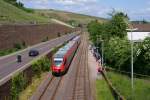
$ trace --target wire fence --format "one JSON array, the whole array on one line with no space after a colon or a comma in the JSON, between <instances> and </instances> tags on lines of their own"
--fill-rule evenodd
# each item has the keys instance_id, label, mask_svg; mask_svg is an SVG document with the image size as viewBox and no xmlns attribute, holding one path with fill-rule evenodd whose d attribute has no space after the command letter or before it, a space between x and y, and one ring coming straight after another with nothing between
<instances>
[{"instance_id":1,"label":"wire fence","mask_svg":"<svg viewBox=\"0 0 150 100\"><path fill-rule=\"evenodd\" d=\"M108 67L104 67L107 68L105 69L109 71L109 70L113 71L124 74L129 75L131 74L131 72L123 71L112 68ZM150 78L150 75L138 74L139 73L134 73L133 72L134 76L139 77Z\"/></svg>"}]
</instances>

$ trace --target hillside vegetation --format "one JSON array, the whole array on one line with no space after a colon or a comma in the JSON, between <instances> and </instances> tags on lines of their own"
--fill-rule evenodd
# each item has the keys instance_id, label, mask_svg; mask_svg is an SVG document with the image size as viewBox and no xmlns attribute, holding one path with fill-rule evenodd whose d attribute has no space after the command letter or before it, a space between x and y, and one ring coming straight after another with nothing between
<instances>
[{"instance_id":1,"label":"hillside vegetation","mask_svg":"<svg viewBox=\"0 0 150 100\"><path fill-rule=\"evenodd\" d=\"M32 23L39 22L39 23L43 22L47 22L48 20L49 19L35 14L33 13L27 13L27 12L23 10L18 8L19 7L16 7L13 5L6 2L2 0L0 0L0 22L1 24L14 23Z\"/></svg>"},{"instance_id":2,"label":"hillside vegetation","mask_svg":"<svg viewBox=\"0 0 150 100\"><path fill-rule=\"evenodd\" d=\"M0 24L4 24L17 23L21 24L28 23L34 24L37 23L50 23L48 22L54 23L58 23L50 19L54 19L62 21L70 24L71 25L76 26L80 24L86 24L93 20L98 20L100 22L106 21L106 19L95 17L79 14L68 12L61 11L55 10L40 10L25 8L22 3L16 3L12 0L12 2L11 2L8 0L0 0Z\"/></svg>"},{"instance_id":3,"label":"hillside vegetation","mask_svg":"<svg viewBox=\"0 0 150 100\"><path fill-rule=\"evenodd\" d=\"M35 10L35 13L40 14L38 15L44 16L48 18L54 18L60 20L61 20L70 24L80 24L78 23L82 24L86 24L92 21L93 20L98 20L99 22L103 22L107 20L103 18L96 17L85 15L79 14L68 12L61 11L57 10L50 9L48 10Z\"/></svg>"}]
</instances>

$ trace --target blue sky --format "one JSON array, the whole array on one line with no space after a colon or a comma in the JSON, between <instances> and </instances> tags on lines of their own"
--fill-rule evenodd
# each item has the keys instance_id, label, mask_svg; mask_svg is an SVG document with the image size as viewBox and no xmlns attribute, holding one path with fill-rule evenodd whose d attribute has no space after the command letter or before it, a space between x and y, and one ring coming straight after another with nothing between
<instances>
[{"instance_id":1,"label":"blue sky","mask_svg":"<svg viewBox=\"0 0 150 100\"><path fill-rule=\"evenodd\" d=\"M108 18L108 13L112 12L112 9L114 9L118 11L121 11L127 13L131 20L144 20L142 19L149 20L150 22L150 0L17 0L20 1L27 7L31 8L46 9L52 9L63 10L78 13L84 14L101 17Z\"/></svg>"}]
</instances>

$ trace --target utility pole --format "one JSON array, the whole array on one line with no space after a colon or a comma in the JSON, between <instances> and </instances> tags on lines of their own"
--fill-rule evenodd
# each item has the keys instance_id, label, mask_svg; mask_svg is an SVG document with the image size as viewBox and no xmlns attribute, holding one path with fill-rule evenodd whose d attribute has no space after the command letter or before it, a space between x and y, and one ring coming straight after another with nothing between
<instances>
[{"instance_id":1,"label":"utility pole","mask_svg":"<svg viewBox=\"0 0 150 100\"><path fill-rule=\"evenodd\" d=\"M126 30L131 32L131 83L132 93L133 95L134 84L133 80L134 82L134 77L133 72L134 74L133 67L134 67L133 62L134 64L133 59L134 61L133 56L133 48L134 44L133 39L133 33L132 35L133 31L136 31L138 29L136 28L132 28L130 29L126 29Z\"/></svg>"},{"instance_id":2,"label":"utility pole","mask_svg":"<svg viewBox=\"0 0 150 100\"><path fill-rule=\"evenodd\" d=\"M102 40L101 39L102 45L101 49L102 47L102 60L101 63L103 68L104 64L104 41Z\"/></svg>"}]
</instances>

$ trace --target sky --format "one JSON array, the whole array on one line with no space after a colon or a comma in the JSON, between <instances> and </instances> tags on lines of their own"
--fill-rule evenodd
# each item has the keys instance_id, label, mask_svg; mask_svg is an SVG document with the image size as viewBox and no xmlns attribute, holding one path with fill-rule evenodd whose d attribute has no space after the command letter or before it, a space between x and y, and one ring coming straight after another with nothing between
<instances>
[{"instance_id":1,"label":"sky","mask_svg":"<svg viewBox=\"0 0 150 100\"><path fill-rule=\"evenodd\" d=\"M114 8L117 11L121 11L125 13L129 16L130 20L142 20L144 19L150 21L150 0L17 0L20 1L25 4L24 5L24 6L29 8L44 9L52 9L61 10L78 13L83 14L100 17L107 18L109 18L109 16L108 14L112 12Z\"/></svg>"}]
</instances>

